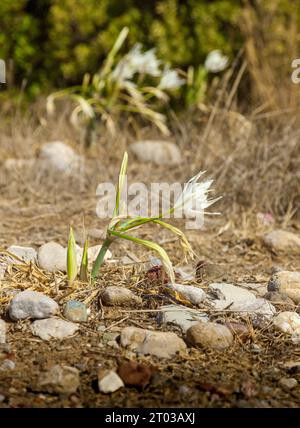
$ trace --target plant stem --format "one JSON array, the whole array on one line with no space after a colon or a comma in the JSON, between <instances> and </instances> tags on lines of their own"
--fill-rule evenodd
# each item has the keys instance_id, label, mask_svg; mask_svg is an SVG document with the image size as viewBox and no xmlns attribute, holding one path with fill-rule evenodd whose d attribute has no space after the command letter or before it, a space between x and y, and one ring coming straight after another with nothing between
<instances>
[{"instance_id":1,"label":"plant stem","mask_svg":"<svg viewBox=\"0 0 300 428\"><path fill-rule=\"evenodd\" d=\"M102 246L93 265L92 272L91 276L93 280L97 277L98 272L103 263L105 255L112 241L110 238L106 238L102 245Z\"/></svg>"}]
</instances>

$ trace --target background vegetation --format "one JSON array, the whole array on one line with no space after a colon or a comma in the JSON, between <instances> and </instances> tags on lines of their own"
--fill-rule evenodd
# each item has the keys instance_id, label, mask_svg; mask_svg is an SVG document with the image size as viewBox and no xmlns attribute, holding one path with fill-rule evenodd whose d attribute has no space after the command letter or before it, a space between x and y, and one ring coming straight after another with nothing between
<instances>
[{"instance_id":1,"label":"background vegetation","mask_svg":"<svg viewBox=\"0 0 300 428\"><path fill-rule=\"evenodd\" d=\"M6 60L8 68L8 88L23 84L27 89L29 95L34 96L51 89L69 86L80 82L85 72L93 73L98 71L104 59L124 25L130 27L130 34L123 49L128 49L138 42L142 43L146 49L155 46L159 57L177 67L184 69L191 65L196 66L202 64L207 54L214 49L220 49L233 60L241 49L245 48L244 55L249 63L244 88L249 94L249 86L254 96L260 95L273 104L278 96L271 93L278 81L278 77L290 72L290 60L292 54L296 55L299 44L298 28L300 21L299 3L286 0L274 0L270 2L266 0L159 0L153 1L131 0L20 0L16 1L0 0L0 57Z\"/></svg>"}]
</instances>

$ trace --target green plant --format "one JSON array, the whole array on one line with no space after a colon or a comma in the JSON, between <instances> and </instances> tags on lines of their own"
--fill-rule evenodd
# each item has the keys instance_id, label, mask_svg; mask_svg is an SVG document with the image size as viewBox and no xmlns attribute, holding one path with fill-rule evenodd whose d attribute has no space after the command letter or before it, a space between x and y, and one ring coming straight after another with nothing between
<instances>
[{"instance_id":1,"label":"green plant","mask_svg":"<svg viewBox=\"0 0 300 428\"><path fill-rule=\"evenodd\" d=\"M120 170L116 194L115 206L112 219L109 223L106 233L106 238L94 263L91 276L93 280L97 277L100 268L103 263L106 252L112 243L117 239L125 239L137 244L142 245L156 252L162 261L165 270L169 277L171 282L175 282L175 278L172 264L166 252L161 246L154 242L128 235L128 231L138 228L143 225L151 223L156 224L167 229L176 235L179 239L185 254L194 257L194 253L184 233L180 229L162 220L166 215L176 212L184 207L185 211L196 213L195 206L195 202L198 202L198 212L203 213L205 209L218 199L210 200L207 199L207 193L212 181L207 181L202 183L198 183L201 172L187 182L182 193L171 208L167 212L155 217L139 217L131 218L126 215L126 208L121 200L121 196L126 174L128 159L127 153L125 152Z\"/></svg>"},{"instance_id":2,"label":"green plant","mask_svg":"<svg viewBox=\"0 0 300 428\"><path fill-rule=\"evenodd\" d=\"M108 129L114 134L116 127L116 123L121 113L136 114L155 124L163 134L168 135L169 131L167 127L165 115L158 111L163 103L166 103L169 99L167 92L179 88L185 81L179 77L176 71L165 65L164 71L161 68L162 62L156 58L154 49L143 52L140 44L136 44L128 53L118 60L117 55L123 45L128 33L128 28L124 27L109 53L100 71L93 75L85 74L81 85L72 87L53 93L48 97L47 110L51 113L54 109L54 101L60 98L70 98L76 105L71 114L71 122L76 125L83 123L89 125L94 121L98 119L106 123Z\"/></svg>"}]
</instances>

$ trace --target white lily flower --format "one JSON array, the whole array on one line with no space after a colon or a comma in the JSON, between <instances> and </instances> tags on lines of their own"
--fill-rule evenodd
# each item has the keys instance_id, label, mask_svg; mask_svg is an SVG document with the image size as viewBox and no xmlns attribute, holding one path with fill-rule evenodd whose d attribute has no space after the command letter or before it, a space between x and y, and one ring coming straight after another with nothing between
<instances>
[{"instance_id":1,"label":"white lily flower","mask_svg":"<svg viewBox=\"0 0 300 428\"><path fill-rule=\"evenodd\" d=\"M159 68L161 61L158 60L155 55L155 49L149 50L143 53L141 50L143 45L139 44L134 45L130 51L117 65L115 69L112 74L113 78L121 84L129 80L133 77L135 73L143 74L147 74L152 76L157 77L161 75L161 71Z\"/></svg>"},{"instance_id":2,"label":"white lily flower","mask_svg":"<svg viewBox=\"0 0 300 428\"><path fill-rule=\"evenodd\" d=\"M220 198L208 199L209 188L214 180L209 180L199 183L198 181L199 177L205 172L200 172L195 176L190 179L185 185L182 193L176 201L173 209L174 213L183 211L186 217L195 217L195 215L203 215L206 209Z\"/></svg>"},{"instance_id":3,"label":"white lily flower","mask_svg":"<svg viewBox=\"0 0 300 428\"><path fill-rule=\"evenodd\" d=\"M227 67L229 61L228 57L222 54L220 50L212 50L207 56L205 61L204 66L208 71L215 73L222 71Z\"/></svg>"},{"instance_id":4,"label":"white lily flower","mask_svg":"<svg viewBox=\"0 0 300 428\"><path fill-rule=\"evenodd\" d=\"M162 90L171 89L176 89L180 87L185 83L185 79L180 78L176 70L172 70L168 68L165 68L163 72L161 80L159 84L158 88Z\"/></svg>"}]
</instances>

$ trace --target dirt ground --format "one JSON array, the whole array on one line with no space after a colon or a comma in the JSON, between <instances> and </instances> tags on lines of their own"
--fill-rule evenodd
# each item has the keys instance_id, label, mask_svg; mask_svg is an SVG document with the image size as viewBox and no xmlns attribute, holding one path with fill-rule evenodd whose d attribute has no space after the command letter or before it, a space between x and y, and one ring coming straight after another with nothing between
<instances>
[{"instance_id":1,"label":"dirt ground","mask_svg":"<svg viewBox=\"0 0 300 428\"><path fill-rule=\"evenodd\" d=\"M107 345L99 326L105 327L105 332L120 332L123 327L130 325L164 331L174 331L182 337L180 330L172 326L161 326L156 322L157 308L163 304L176 303L176 297L169 294L161 281L149 277L149 251L121 242L111 248L116 263L106 264L98 281L92 287L81 284L72 289L66 288L66 278L62 275L46 275L35 267L22 265L12 267L0 286L0 314L8 323L8 343L0 346L0 360L11 359L16 363L15 370L0 371L0 394L5 397L0 407L300 407L300 372L295 369L286 369L285 362L300 361L300 348L270 325L256 328L249 319L242 320L250 328L250 337L243 341L236 337L234 345L225 351L188 348L187 352L170 360L163 360L148 356L138 356L120 347L116 348ZM73 225L78 240L81 245L85 229L104 228L106 223L97 219L95 212L97 182L115 178L119 167L114 155L105 144L98 152L88 154L84 177L43 175L36 168L8 171L1 167L0 180L0 248L4 249L13 244L37 247L52 240L66 245L69 225ZM300 270L300 260L289 255L279 257L272 254L262 245L261 235L271 228L260 226L256 220L256 206L236 209L231 194L228 190L228 198L216 208L225 213L218 217L209 217L202 231L186 231L199 259L187 264L194 269L198 260L211 263L217 268L208 270L205 266L197 279L184 283L197 285L205 289L212 282L224 281L251 287L259 293L266 292L267 283L275 267L283 267L288 270ZM29 328L30 321L10 322L6 314L6 308L14 290L24 290L29 288L44 292L52 297L63 307L67 300L74 298L85 302L91 311L88 322L80 325L79 331L73 338L56 341L45 342L33 336ZM156 368L149 385L143 387L126 387L106 396L97 390L97 372L100 365L106 368L117 368L120 363L128 360L141 362ZM37 380L39 373L54 364L64 364L78 368L80 372L80 387L77 393L67 396L37 391ZM163 178L167 181L191 176L193 165L186 170L191 155L185 151L186 163L181 167L160 169L150 164L141 165L134 159L129 161L129 179L149 181ZM103 307L99 299L100 292L108 285L121 285L130 288L143 299L143 304L137 307ZM139 231L139 236L152 239L163 245L176 266L185 266L179 245L166 231L160 232L154 227L148 227ZM278 382L281 377L295 377L299 382L293 390L284 390ZM210 319L223 322L233 319L230 312L210 312ZM285 218L287 230L300 231L299 222ZM138 259L129 265L121 265L120 257L133 254ZM33 141L28 150L20 149L22 154L29 157L38 149L38 144ZM7 142L6 159L14 154ZM126 141L120 144L120 158ZM98 244L100 240L94 239L91 244ZM218 179L215 188L218 195ZM283 220L278 217L276 223Z\"/></svg>"}]
</instances>

